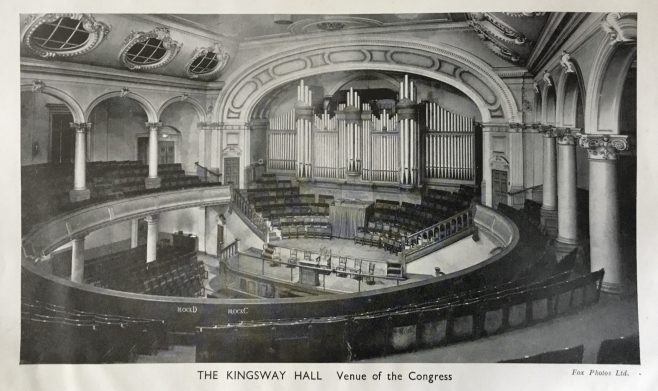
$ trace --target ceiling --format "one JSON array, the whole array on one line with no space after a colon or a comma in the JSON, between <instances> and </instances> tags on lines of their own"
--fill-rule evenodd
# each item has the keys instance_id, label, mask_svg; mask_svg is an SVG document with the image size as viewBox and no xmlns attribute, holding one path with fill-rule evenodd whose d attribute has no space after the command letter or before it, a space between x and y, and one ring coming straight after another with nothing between
<instances>
[{"instance_id":1,"label":"ceiling","mask_svg":"<svg viewBox=\"0 0 658 391\"><path fill-rule=\"evenodd\" d=\"M225 14L221 15L213 14L161 14L156 16L181 23L193 25L222 36L243 40L275 36L281 36L325 31L329 31L374 27L383 27L397 25L406 25L424 23L438 23L457 22L466 20L465 14L461 13L452 14L448 13L426 13L424 14L346 14L342 15L294 14Z\"/></svg>"},{"instance_id":2,"label":"ceiling","mask_svg":"<svg viewBox=\"0 0 658 391\"><path fill-rule=\"evenodd\" d=\"M231 68L231 60L235 60L243 43L292 38L305 35L342 34L346 31L352 31L356 34L373 32L386 34L386 29L395 29L395 34L417 34L420 38L434 31L433 39L441 39L440 29L444 26L455 26L464 34L472 34L474 46L466 48L482 58L495 58L491 52L505 61L498 60L496 67L506 64L510 67L523 67L530 56L551 14L547 13L432 13L410 14L321 14L117 14L93 14L95 19L108 25L111 29L102 43L92 51L73 56L57 56L54 60L79 63L126 70L126 64L120 61L119 54L126 46L127 38L133 32L149 32L159 25L171 29L171 37L181 44L177 55L164 66L134 71L186 78L191 76L185 70L200 48L210 48L218 41L229 57L227 69ZM21 56L39 58L38 54L28 48L22 34ZM28 27L39 15L25 15L20 16L24 34ZM218 73L205 81L222 79L222 72Z\"/></svg>"}]
</instances>

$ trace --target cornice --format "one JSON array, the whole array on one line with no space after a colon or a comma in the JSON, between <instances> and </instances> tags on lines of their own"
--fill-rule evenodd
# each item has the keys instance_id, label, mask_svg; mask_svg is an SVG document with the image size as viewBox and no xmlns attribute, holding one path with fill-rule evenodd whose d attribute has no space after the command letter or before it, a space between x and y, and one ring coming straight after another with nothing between
<instances>
[{"instance_id":1,"label":"cornice","mask_svg":"<svg viewBox=\"0 0 658 391\"><path fill-rule=\"evenodd\" d=\"M239 49L249 49L258 48L265 45L271 45L277 43L289 43L304 42L310 39L315 39L329 36L333 37L340 36L350 36L368 34L386 34L405 33L417 31L465 31L472 32L472 29L467 22L449 22L451 23L426 21L422 23L398 25L400 24L387 24L376 27L342 30L331 32L315 32L302 35L287 34L280 34L250 38L243 40L239 45Z\"/></svg>"},{"instance_id":2,"label":"cornice","mask_svg":"<svg viewBox=\"0 0 658 391\"><path fill-rule=\"evenodd\" d=\"M513 78L526 76L530 75L528 69L524 68L494 68L494 72L499 76L502 78Z\"/></svg>"},{"instance_id":3,"label":"cornice","mask_svg":"<svg viewBox=\"0 0 658 391\"><path fill-rule=\"evenodd\" d=\"M21 77L26 73L37 73L40 77L44 74L88 79L127 82L137 84L150 85L190 89L204 92L219 91L224 87L224 82L207 82L191 80L169 76L140 73L138 74L129 71L90 65L66 62L46 61L26 57L22 57L20 61L21 71Z\"/></svg>"}]
</instances>

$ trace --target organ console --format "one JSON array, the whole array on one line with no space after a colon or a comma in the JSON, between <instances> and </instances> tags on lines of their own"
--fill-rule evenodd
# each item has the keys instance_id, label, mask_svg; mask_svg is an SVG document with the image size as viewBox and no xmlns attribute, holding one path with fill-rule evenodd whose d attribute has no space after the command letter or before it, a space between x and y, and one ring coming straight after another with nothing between
<instances>
[{"instance_id":1,"label":"organ console","mask_svg":"<svg viewBox=\"0 0 658 391\"><path fill-rule=\"evenodd\" d=\"M406 74L400 84L399 99L394 108L382 110L379 115L375 115L369 103L362 103L359 94L351 88L346 94L346 102L339 105L333 117L326 109L318 115L313 112L312 93L302 79L297 89L297 103L291 111L270 119L267 135L268 149L267 167L270 171L294 174L299 178L342 179L389 183L396 183L405 188L414 188L422 182L439 183L473 184L475 180L475 123L473 118L451 112L434 102L418 102L416 87Z\"/></svg>"}]
</instances>

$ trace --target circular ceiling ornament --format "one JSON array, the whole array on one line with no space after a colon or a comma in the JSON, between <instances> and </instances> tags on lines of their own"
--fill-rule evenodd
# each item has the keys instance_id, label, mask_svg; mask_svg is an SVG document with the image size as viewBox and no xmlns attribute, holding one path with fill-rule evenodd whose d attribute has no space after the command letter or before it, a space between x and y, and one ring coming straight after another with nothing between
<instances>
[{"instance_id":1,"label":"circular ceiling ornament","mask_svg":"<svg viewBox=\"0 0 658 391\"><path fill-rule=\"evenodd\" d=\"M188 77L192 79L205 78L211 78L218 75L227 64L230 58L230 56L226 50L221 47L218 42L212 47L197 48L194 53L189 62L186 64L185 69Z\"/></svg>"},{"instance_id":2,"label":"circular ceiling ornament","mask_svg":"<svg viewBox=\"0 0 658 391\"><path fill-rule=\"evenodd\" d=\"M344 16L329 16L325 17L308 18L297 21L291 24L288 28L289 32L293 34L303 34L323 32L330 32L351 29L382 26L384 23L374 19L358 17Z\"/></svg>"},{"instance_id":3,"label":"circular ceiling ornament","mask_svg":"<svg viewBox=\"0 0 658 391\"><path fill-rule=\"evenodd\" d=\"M26 28L23 41L30 50L39 56L45 58L70 57L85 54L96 48L111 31L110 27L106 24L95 20L91 14L69 13L53 13L49 14L31 15L26 21Z\"/></svg>"},{"instance_id":4,"label":"circular ceiling ornament","mask_svg":"<svg viewBox=\"0 0 658 391\"><path fill-rule=\"evenodd\" d=\"M132 32L125 40L124 46L119 54L120 59L123 64L131 70L146 70L153 69L164 66L173 60L180 50L183 44L176 41L171 38L169 29L164 27L158 27L149 32Z\"/></svg>"}]
</instances>

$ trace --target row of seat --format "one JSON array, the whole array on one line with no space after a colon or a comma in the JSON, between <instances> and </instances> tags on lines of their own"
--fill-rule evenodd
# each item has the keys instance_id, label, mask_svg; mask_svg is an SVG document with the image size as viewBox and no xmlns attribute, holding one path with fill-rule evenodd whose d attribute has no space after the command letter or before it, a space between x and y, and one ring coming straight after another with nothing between
<instances>
[{"instance_id":1,"label":"row of seat","mask_svg":"<svg viewBox=\"0 0 658 391\"><path fill-rule=\"evenodd\" d=\"M489 289L486 295L463 297L456 300L444 300L431 306L393 308L353 315L306 319L277 319L197 328L197 361L228 361L237 362L259 360L254 355L256 346L261 352L266 351L267 357L260 357L269 361L278 361L291 358L295 361L342 361L436 346L478 338L533 324L579 309L596 302L603 272L575 277L558 276L549 281L535 281L531 284L518 284L514 287L506 286L497 293L495 289ZM295 354L291 356L290 347L282 342L291 338L305 341L306 348L295 349ZM333 339L325 349L311 349L317 344L321 344L326 334ZM240 344L241 348L233 351L231 339ZM257 342L252 336L258 335Z\"/></svg>"},{"instance_id":2,"label":"row of seat","mask_svg":"<svg viewBox=\"0 0 658 391\"><path fill-rule=\"evenodd\" d=\"M151 354L167 345L167 329L164 321L152 319L115 315L71 309L43 302L23 298L21 312L21 363L108 363L133 361L137 354Z\"/></svg>"},{"instance_id":3,"label":"row of seat","mask_svg":"<svg viewBox=\"0 0 658 391\"><path fill-rule=\"evenodd\" d=\"M313 223L307 224L302 223L300 224L289 224L280 227L281 235L283 239L312 238L332 239L332 226L329 224L317 224Z\"/></svg>"}]
</instances>

